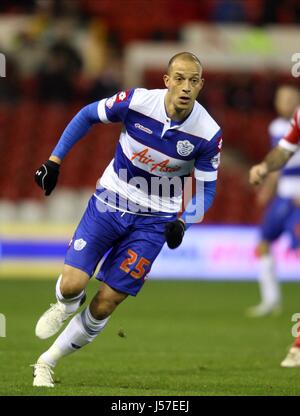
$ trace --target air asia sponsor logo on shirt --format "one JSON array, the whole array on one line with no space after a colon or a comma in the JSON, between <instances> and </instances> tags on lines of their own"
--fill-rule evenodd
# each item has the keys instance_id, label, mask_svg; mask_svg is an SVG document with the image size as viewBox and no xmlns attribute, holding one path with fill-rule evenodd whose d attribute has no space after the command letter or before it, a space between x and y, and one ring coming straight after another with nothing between
<instances>
[{"instance_id":1,"label":"air asia sponsor logo on shirt","mask_svg":"<svg viewBox=\"0 0 300 416\"><path fill-rule=\"evenodd\" d=\"M180 170L180 166L173 166L169 165L170 161L170 159L166 159L158 163L158 162L151 158L151 156L148 152L149 148L146 148L141 151L133 154L133 155L130 160L138 160L139 162L148 166L150 166L150 172L154 172L156 171L161 172L165 172L169 173L178 171Z\"/></svg>"}]
</instances>

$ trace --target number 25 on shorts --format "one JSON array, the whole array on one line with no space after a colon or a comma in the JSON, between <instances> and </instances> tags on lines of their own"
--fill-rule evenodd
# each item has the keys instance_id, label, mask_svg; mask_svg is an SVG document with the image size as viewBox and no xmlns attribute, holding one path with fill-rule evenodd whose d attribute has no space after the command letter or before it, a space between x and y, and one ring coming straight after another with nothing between
<instances>
[{"instance_id":1,"label":"number 25 on shorts","mask_svg":"<svg viewBox=\"0 0 300 416\"><path fill-rule=\"evenodd\" d=\"M133 271L131 271L130 275L136 279L143 277L146 272L145 267L150 265L150 261L143 257L141 257L135 267ZM120 267L120 269L126 273L129 273L131 269L127 266L130 266L136 263L138 259L138 254L134 251L130 249L127 250L129 257L125 259L122 263Z\"/></svg>"}]
</instances>

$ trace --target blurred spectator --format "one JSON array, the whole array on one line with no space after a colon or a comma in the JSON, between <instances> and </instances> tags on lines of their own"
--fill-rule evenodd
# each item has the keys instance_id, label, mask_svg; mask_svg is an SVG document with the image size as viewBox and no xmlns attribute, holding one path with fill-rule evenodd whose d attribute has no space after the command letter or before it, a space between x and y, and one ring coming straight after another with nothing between
<instances>
[{"instance_id":1,"label":"blurred spectator","mask_svg":"<svg viewBox=\"0 0 300 416\"><path fill-rule=\"evenodd\" d=\"M95 101L105 97L109 97L113 95L121 89L122 89L122 81L121 77L122 73L121 62L121 57L119 52L115 49L109 49L107 53L106 60L104 67L100 73L98 78L94 82L91 87L89 94L89 101Z\"/></svg>"},{"instance_id":2,"label":"blurred spectator","mask_svg":"<svg viewBox=\"0 0 300 416\"><path fill-rule=\"evenodd\" d=\"M14 48L13 53L21 76L24 78L35 76L37 70L45 59L45 46L43 42L35 35L29 31L21 30L16 36L13 41Z\"/></svg>"},{"instance_id":3,"label":"blurred spectator","mask_svg":"<svg viewBox=\"0 0 300 416\"><path fill-rule=\"evenodd\" d=\"M77 51L71 46L64 42L57 42L50 47L45 61L38 75L38 95L41 100L61 101L65 102L74 99L74 83L81 70L82 64L81 58Z\"/></svg>"}]
</instances>

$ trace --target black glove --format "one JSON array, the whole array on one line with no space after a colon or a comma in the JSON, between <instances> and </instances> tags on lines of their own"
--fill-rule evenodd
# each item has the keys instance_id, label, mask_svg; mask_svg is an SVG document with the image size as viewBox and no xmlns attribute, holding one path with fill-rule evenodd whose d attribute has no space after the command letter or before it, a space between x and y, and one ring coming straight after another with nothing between
<instances>
[{"instance_id":1,"label":"black glove","mask_svg":"<svg viewBox=\"0 0 300 416\"><path fill-rule=\"evenodd\" d=\"M174 221L166 224L165 229L165 237L169 248L174 249L178 247L181 243L184 235L185 229L185 224L180 220L178 219Z\"/></svg>"},{"instance_id":2,"label":"black glove","mask_svg":"<svg viewBox=\"0 0 300 416\"><path fill-rule=\"evenodd\" d=\"M57 163L50 160L48 160L36 171L34 176L35 180L35 181L45 192L45 196L49 196L55 187L58 179L60 165Z\"/></svg>"}]
</instances>

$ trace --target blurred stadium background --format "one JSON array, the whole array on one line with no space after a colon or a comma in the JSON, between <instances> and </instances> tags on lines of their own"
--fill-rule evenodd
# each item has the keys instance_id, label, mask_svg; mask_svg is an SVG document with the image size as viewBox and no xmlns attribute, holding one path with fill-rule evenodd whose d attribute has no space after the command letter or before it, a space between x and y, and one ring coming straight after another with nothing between
<instances>
[{"instance_id":1,"label":"blurred stadium background","mask_svg":"<svg viewBox=\"0 0 300 416\"><path fill-rule=\"evenodd\" d=\"M163 88L162 77L167 62L174 53L185 50L194 52L203 63L206 83L199 100L218 121L224 132L224 148L218 183L217 198L202 224L190 230L183 245L175 252L164 250L153 268L152 278L235 279L254 279L256 275L255 245L261 209L256 203L255 192L248 184L248 168L266 153L269 147L268 124L274 117L273 98L276 87L285 82L299 85L299 79L291 76L292 56L299 49L300 29L300 6L298 1L256 0L96 0L0 0L0 52L6 56L6 77L0 79L0 276L57 276L69 241L98 178L112 157L121 125L98 125L79 143L65 160L58 187L52 196L46 199L33 181L33 174L39 165L46 160L69 120L85 104L113 94L119 90L132 87ZM289 250L287 238L283 238L275 247L281 279L299 279L299 264L294 254Z\"/></svg>"}]
</instances>

